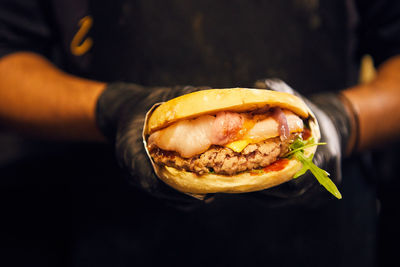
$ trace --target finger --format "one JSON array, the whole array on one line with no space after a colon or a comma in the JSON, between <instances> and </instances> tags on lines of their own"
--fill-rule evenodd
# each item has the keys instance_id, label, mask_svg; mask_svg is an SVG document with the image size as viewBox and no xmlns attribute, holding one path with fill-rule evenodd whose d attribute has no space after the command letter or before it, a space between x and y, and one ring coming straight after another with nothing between
<instances>
[{"instance_id":1,"label":"finger","mask_svg":"<svg viewBox=\"0 0 400 267\"><path fill-rule=\"evenodd\" d=\"M291 87L281 80L277 78L273 78L269 79L265 79L256 81L255 86L257 88L272 90L280 92L284 92L292 94L296 94L296 93Z\"/></svg>"}]
</instances>

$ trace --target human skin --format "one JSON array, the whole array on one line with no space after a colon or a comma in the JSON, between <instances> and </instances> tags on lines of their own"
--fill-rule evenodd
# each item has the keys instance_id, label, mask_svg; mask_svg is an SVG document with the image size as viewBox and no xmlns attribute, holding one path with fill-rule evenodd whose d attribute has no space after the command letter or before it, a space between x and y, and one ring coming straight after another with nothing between
<instances>
[{"instance_id":1,"label":"human skin","mask_svg":"<svg viewBox=\"0 0 400 267\"><path fill-rule=\"evenodd\" d=\"M379 66L376 77L371 81L367 83L358 85L343 91L342 94L350 101L358 115L358 126L359 130L358 139L358 148L349 148L349 150L354 150L361 151L370 148L376 147L392 141L400 136L400 114L399 110L400 98L400 55L389 59Z\"/></svg>"},{"instance_id":2,"label":"human skin","mask_svg":"<svg viewBox=\"0 0 400 267\"><path fill-rule=\"evenodd\" d=\"M45 58L37 54L24 52L19 52L3 57L0 61L0 126L27 134L45 138L57 139L78 140L100 141L105 139L97 128L95 121L95 108L98 97L105 88L105 83L84 79L70 75L60 70Z\"/></svg>"},{"instance_id":3,"label":"human skin","mask_svg":"<svg viewBox=\"0 0 400 267\"><path fill-rule=\"evenodd\" d=\"M81 78L70 75L60 70L45 58L37 54L29 52L16 52L0 59L0 127L15 130L28 134L45 138L71 140L96 141L106 141L97 127L95 119L95 109L98 98L105 88L105 83ZM353 128L360 131L353 130L351 139L358 141L349 143L347 155L354 151L359 151L383 144L400 136L400 113L398 109L400 105L400 56L396 56L389 59L379 66L376 77L370 82L352 87L340 92L347 100L349 114L356 110L358 119L353 121Z\"/></svg>"}]
</instances>

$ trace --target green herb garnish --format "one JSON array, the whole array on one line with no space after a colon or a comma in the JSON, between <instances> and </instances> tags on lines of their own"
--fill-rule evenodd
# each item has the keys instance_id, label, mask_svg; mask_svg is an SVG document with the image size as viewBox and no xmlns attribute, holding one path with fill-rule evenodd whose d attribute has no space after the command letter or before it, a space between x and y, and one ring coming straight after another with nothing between
<instances>
[{"instance_id":1,"label":"green herb garnish","mask_svg":"<svg viewBox=\"0 0 400 267\"><path fill-rule=\"evenodd\" d=\"M312 161L314 154L307 158L304 154L304 149L312 146L319 145L323 145L327 143L315 143L314 138L309 139L304 141L301 137L297 137L294 142L290 146L290 151L283 157L287 157L291 158L294 157L302 163L302 169L297 172L293 178L295 179L304 174L310 169L311 172L322 186L324 186L332 195L341 200L342 196L336 186L329 177L329 173L315 165Z\"/></svg>"}]
</instances>

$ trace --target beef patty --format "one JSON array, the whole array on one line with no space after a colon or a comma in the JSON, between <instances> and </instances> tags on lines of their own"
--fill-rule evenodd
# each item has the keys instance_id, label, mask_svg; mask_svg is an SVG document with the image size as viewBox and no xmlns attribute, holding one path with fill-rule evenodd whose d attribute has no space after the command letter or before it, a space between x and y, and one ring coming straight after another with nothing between
<instances>
[{"instance_id":1,"label":"beef patty","mask_svg":"<svg viewBox=\"0 0 400 267\"><path fill-rule=\"evenodd\" d=\"M203 153L190 158L182 158L178 153L169 151L162 150L156 147L150 148L150 153L153 159L156 164L166 165L178 169L193 172L201 175L207 173L212 173L230 175L241 172L266 167L288 152L290 143L294 140L297 135L292 134L288 139L282 142L279 137L268 139L262 142L248 145L243 151L239 153L222 146L211 146L210 149Z\"/></svg>"}]
</instances>

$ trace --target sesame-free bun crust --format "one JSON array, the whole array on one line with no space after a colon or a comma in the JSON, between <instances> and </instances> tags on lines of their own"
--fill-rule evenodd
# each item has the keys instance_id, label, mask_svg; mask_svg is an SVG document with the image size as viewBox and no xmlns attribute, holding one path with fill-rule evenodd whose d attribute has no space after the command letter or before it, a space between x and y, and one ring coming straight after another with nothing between
<instances>
[{"instance_id":1,"label":"sesame-free bun crust","mask_svg":"<svg viewBox=\"0 0 400 267\"><path fill-rule=\"evenodd\" d=\"M235 88L230 89L214 89L199 91L188 94L169 100L158 107L151 115L148 122L146 134L150 134L159 129L165 127L178 120L191 118L206 114L214 114L220 111L228 110L231 111L242 112L264 107L267 105L274 107L278 106L292 111L303 118L307 118L309 115L307 107L301 99L294 95L287 93L261 89Z\"/></svg>"},{"instance_id":2,"label":"sesame-free bun crust","mask_svg":"<svg viewBox=\"0 0 400 267\"><path fill-rule=\"evenodd\" d=\"M183 171L170 167L157 165L157 170L156 172L165 183L182 192L189 193L199 194L223 192L224 193L239 193L257 191L272 187L283 183L292 179L292 178L301 168L301 164L295 160L290 160L282 171L275 171L261 174L246 172L231 176L226 175L206 174L200 176L190 172Z\"/></svg>"},{"instance_id":3,"label":"sesame-free bun crust","mask_svg":"<svg viewBox=\"0 0 400 267\"><path fill-rule=\"evenodd\" d=\"M317 143L320 138L320 131L315 117L310 110L300 98L289 94L261 89L248 89L236 88L234 89L216 89L201 91L179 97L166 102L154 109L150 111L146 117L143 134L145 147L149 157L151 158L147 148L147 138L150 133L171 123L180 119L184 119L206 114L211 114L221 110L238 111L248 111L269 105L271 107L279 107L291 110L303 118L308 118L308 122L311 131L311 135ZM301 169L302 165L298 160L292 158L282 170L266 172L261 174L256 174L248 172L243 172L232 176L226 175L212 174L212 173L200 175L171 167L156 164L151 160L156 174L164 182L179 191L190 194L225 193L242 193L262 190L279 185L292 179L295 174ZM305 155L308 156L316 152L316 146L305 149ZM226 103L232 103L231 107ZM211 101L213 105L206 102Z\"/></svg>"}]
</instances>

